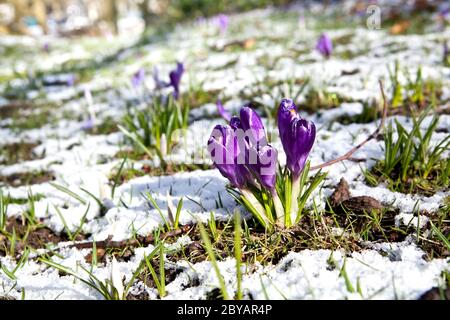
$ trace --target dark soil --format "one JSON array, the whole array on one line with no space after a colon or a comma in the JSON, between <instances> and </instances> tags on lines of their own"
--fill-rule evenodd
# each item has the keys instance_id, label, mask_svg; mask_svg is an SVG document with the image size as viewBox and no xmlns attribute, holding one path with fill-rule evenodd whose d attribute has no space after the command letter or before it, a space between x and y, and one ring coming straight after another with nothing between
<instances>
[{"instance_id":1,"label":"dark soil","mask_svg":"<svg viewBox=\"0 0 450 320\"><path fill-rule=\"evenodd\" d=\"M450 287L442 290L442 291L437 288L438 287L433 287L433 288L423 294L422 295L419 299L420 300L450 300Z\"/></svg>"},{"instance_id":2,"label":"dark soil","mask_svg":"<svg viewBox=\"0 0 450 320\"><path fill-rule=\"evenodd\" d=\"M39 145L38 143L30 143L22 142L20 143L14 143L1 146L0 154L2 154L5 159L0 164L7 165L16 164L14 163L39 159L43 157L43 155L38 155L33 152L33 149Z\"/></svg>"},{"instance_id":3,"label":"dark soil","mask_svg":"<svg viewBox=\"0 0 450 320\"><path fill-rule=\"evenodd\" d=\"M30 247L34 249L46 248L49 243L56 244L60 242L69 241L69 238L63 234L59 235L45 226L41 224L31 226L20 218L14 218L12 217L7 220L6 227L6 232L11 233L15 232L17 239L15 246L15 251L18 252L24 251L25 247ZM0 235L0 255L4 255L6 252L6 248L10 248L10 242L7 236ZM81 241L86 237L80 234L76 240Z\"/></svg>"},{"instance_id":4,"label":"dark soil","mask_svg":"<svg viewBox=\"0 0 450 320\"><path fill-rule=\"evenodd\" d=\"M0 119L4 119L12 117L19 114L22 110L29 109L30 109L34 106L32 104L26 101L16 100L17 101L12 101L8 104L4 106L0 107Z\"/></svg>"},{"instance_id":5,"label":"dark soil","mask_svg":"<svg viewBox=\"0 0 450 320\"><path fill-rule=\"evenodd\" d=\"M4 183L13 187L17 187L27 185L40 184L46 182L56 180L52 172L44 171L39 172L35 172L17 173L11 175L5 176L0 176L0 183Z\"/></svg>"}]
</instances>

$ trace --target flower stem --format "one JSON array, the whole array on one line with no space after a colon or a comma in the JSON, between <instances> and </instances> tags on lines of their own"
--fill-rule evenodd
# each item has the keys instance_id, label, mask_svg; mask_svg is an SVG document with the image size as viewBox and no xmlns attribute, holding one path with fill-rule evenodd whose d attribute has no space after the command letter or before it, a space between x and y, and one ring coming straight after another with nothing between
<instances>
[{"instance_id":1,"label":"flower stem","mask_svg":"<svg viewBox=\"0 0 450 320\"><path fill-rule=\"evenodd\" d=\"M254 213L258 215L257 219L258 218L261 219L265 225L266 228L270 227L272 223L270 221L268 218L265 210L261 204L249 189L240 189L241 195L249 202L256 212Z\"/></svg>"},{"instance_id":2,"label":"flower stem","mask_svg":"<svg viewBox=\"0 0 450 320\"><path fill-rule=\"evenodd\" d=\"M290 222L291 226L296 223L295 222L297 217L298 211L298 198L300 191L300 176L294 177L296 176L292 176L292 182L291 205L291 209L290 216L291 220Z\"/></svg>"},{"instance_id":3,"label":"flower stem","mask_svg":"<svg viewBox=\"0 0 450 320\"><path fill-rule=\"evenodd\" d=\"M284 215L285 215L283 206L279 197L275 189L271 192L275 210L277 219L277 224L284 228L285 227L285 223L284 219L285 219Z\"/></svg>"}]
</instances>

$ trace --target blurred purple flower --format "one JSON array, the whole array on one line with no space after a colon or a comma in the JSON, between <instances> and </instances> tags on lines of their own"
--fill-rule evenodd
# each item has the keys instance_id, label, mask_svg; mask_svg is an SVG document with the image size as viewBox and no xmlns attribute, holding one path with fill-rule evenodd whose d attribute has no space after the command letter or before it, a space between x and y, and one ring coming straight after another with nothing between
<instances>
[{"instance_id":1,"label":"blurred purple flower","mask_svg":"<svg viewBox=\"0 0 450 320\"><path fill-rule=\"evenodd\" d=\"M67 77L67 82L66 82L68 86L73 86L75 84L76 78L74 74L69 74Z\"/></svg>"},{"instance_id":2,"label":"blurred purple flower","mask_svg":"<svg viewBox=\"0 0 450 320\"><path fill-rule=\"evenodd\" d=\"M291 99L283 99L279 107L278 114L278 125L280 138L286 155L287 162L287 166L293 175L294 179L298 178L303 170L310 151L314 143L316 132L315 124L304 119L299 116L297 108Z\"/></svg>"},{"instance_id":3,"label":"blurred purple flower","mask_svg":"<svg viewBox=\"0 0 450 320\"><path fill-rule=\"evenodd\" d=\"M175 99L178 99L179 95L179 87L182 75L183 75L184 71L184 67L183 63L177 62L177 66L175 70L174 70L169 73L170 83L174 90L173 97L174 95Z\"/></svg>"},{"instance_id":4,"label":"blurred purple flower","mask_svg":"<svg viewBox=\"0 0 450 320\"><path fill-rule=\"evenodd\" d=\"M231 119L231 115L224 107L220 99L218 99L216 103L217 108L219 113L221 117L227 121L230 121Z\"/></svg>"},{"instance_id":5,"label":"blurred purple flower","mask_svg":"<svg viewBox=\"0 0 450 320\"><path fill-rule=\"evenodd\" d=\"M330 38L324 33L322 33L316 45L316 49L324 56L328 59L331 55L333 50L332 42Z\"/></svg>"},{"instance_id":6,"label":"blurred purple flower","mask_svg":"<svg viewBox=\"0 0 450 320\"><path fill-rule=\"evenodd\" d=\"M48 42L45 42L43 46L43 50L48 53L50 50L49 51L50 47Z\"/></svg>"},{"instance_id":7,"label":"blurred purple flower","mask_svg":"<svg viewBox=\"0 0 450 320\"><path fill-rule=\"evenodd\" d=\"M134 88L137 88L142 85L145 79L145 70L142 68L139 69L139 70L134 73L131 79L132 84Z\"/></svg>"},{"instance_id":8,"label":"blurred purple flower","mask_svg":"<svg viewBox=\"0 0 450 320\"><path fill-rule=\"evenodd\" d=\"M229 22L229 17L226 15L224 14L220 14L216 16L214 20L216 25L219 27L220 31L222 34L226 32L228 30Z\"/></svg>"},{"instance_id":9,"label":"blurred purple flower","mask_svg":"<svg viewBox=\"0 0 450 320\"><path fill-rule=\"evenodd\" d=\"M90 130L94 128L95 124L92 118L90 116L88 119L81 124L81 129L85 131Z\"/></svg>"},{"instance_id":10,"label":"blurred purple flower","mask_svg":"<svg viewBox=\"0 0 450 320\"><path fill-rule=\"evenodd\" d=\"M439 16L443 18L444 19L449 15L450 11L450 5L446 4L442 5L441 5L438 11Z\"/></svg>"}]
</instances>

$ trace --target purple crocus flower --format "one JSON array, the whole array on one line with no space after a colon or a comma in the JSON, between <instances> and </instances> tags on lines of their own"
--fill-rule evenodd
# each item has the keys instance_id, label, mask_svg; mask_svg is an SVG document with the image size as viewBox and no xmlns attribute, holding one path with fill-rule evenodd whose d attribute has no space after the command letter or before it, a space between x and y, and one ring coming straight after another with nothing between
<instances>
[{"instance_id":1,"label":"purple crocus flower","mask_svg":"<svg viewBox=\"0 0 450 320\"><path fill-rule=\"evenodd\" d=\"M240 117L235 116L231 117L229 126L216 126L208 143L213 161L223 175L229 179L231 183L235 186L241 187L249 184L253 184L254 178L258 180L261 186L273 192L275 187L277 151L271 146L267 144L267 140L263 123L261 119L255 111L246 104L240 111ZM242 179L238 182L230 171L238 172ZM211 152L219 146L219 153ZM223 154L223 150L227 150L227 157ZM223 165L227 159L229 164ZM233 163L232 170L230 167L230 163Z\"/></svg>"},{"instance_id":2,"label":"purple crocus flower","mask_svg":"<svg viewBox=\"0 0 450 320\"><path fill-rule=\"evenodd\" d=\"M236 136L233 129L229 126L217 125L214 129L208 141L208 150L215 165L222 175L227 178L234 187L243 188L246 186L249 178L248 172L243 164L238 163L238 158L240 151Z\"/></svg>"},{"instance_id":3,"label":"purple crocus flower","mask_svg":"<svg viewBox=\"0 0 450 320\"><path fill-rule=\"evenodd\" d=\"M443 18L444 20L449 15L450 11L450 6L445 4L439 7L438 12L439 16Z\"/></svg>"},{"instance_id":4,"label":"purple crocus flower","mask_svg":"<svg viewBox=\"0 0 450 320\"><path fill-rule=\"evenodd\" d=\"M316 45L316 49L324 56L328 59L331 55L333 50L332 42L330 38L324 33L322 33Z\"/></svg>"},{"instance_id":5,"label":"purple crocus flower","mask_svg":"<svg viewBox=\"0 0 450 320\"><path fill-rule=\"evenodd\" d=\"M294 180L297 180L304 168L307 158L315 140L316 130L314 123L311 122L304 119L299 116L297 108L291 99L283 99L279 107L278 114L278 125L280 138L287 158L287 166L293 176Z\"/></svg>"},{"instance_id":6,"label":"purple crocus flower","mask_svg":"<svg viewBox=\"0 0 450 320\"><path fill-rule=\"evenodd\" d=\"M444 46L443 51L443 61L445 62L447 59L449 55L449 50L447 42L448 41L444 41L443 48Z\"/></svg>"},{"instance_id":7,"label":"purple crocus flower","mask_svg":"<svg viewBox=\"0 0 450 320\"><path fill-rule=\"evenodd\" d=\"M73 86L75 84L76 78L74 74L69 74L67 77L67 85L69 86Z\"/></svg>"},{"instance_id":8,"label":"purple crocus flower","mask_svg":"<svg viewBox=\"0 0 450 320\"><path fill-rule=\"evenodd\" d=\"M219 14L216 18L215 20L222 34L226 32L228 28L229 24L229 18L227 15L223 14Z\"/></svg>"},{"instance_id":9,"label":"purple crocus flower","mask_svg":"<svg viewBox=\"0 0 450 320\"><path fill-rule=\"evenodd\" d=\"M216 103L217 108L219 113L221 117L227 121L230 121L231 119L231 115L224 107L220 99L218 99Z\"/></svg>"},{"instance_id":10,"label":"purple crocus flower","mask_svg":"<svg viewBox=\"0 0 450 320\"><path fill-rule=\"evenodd\" d=\"M182 75L183 75L184 71L184 67L183 63L177 62L177 66L175 70L174 70L169 73L170 83L174 90L174 92L173 94L176 99L178 99L179 93L179 87Z\"/></svg>"},{"instance_id":11,"label":"purple crocus flower","mask_svg":"<svg viewBox=\"0 0 450 320\"><path fill-rule=\"evenodd\" d=\"M81 129L85 131L93 129L95 126L94 120L91 118L93 117L89 117L88 119L81 124Z\"/></svg>"},{"instance_id":12,"label":"purple crocus flower","mask_svg":"<svg viewBox=\"0 0 450 320\"><path fill-rule=\"evenodd\" d=\"M141 68L133 74L131 81L134 88L139 88L137 87L141 86L145 79L145 70L142 68Z\"/></svg>"},{"instance_id":13,"label":"purple crocus flower","mask_svg":"<svg viewBox=\"0 0 450 320\"><path fill-rule=\"evenodd\" d=\"M47 53L51 50L49 50L50 48L49 43L47 42L45 42L43 46L43 50Z\"/></svg>"},{"instance_id":14,"label":"purple crocus flower","mask_svg":"<svg viewBox=\"0 0 450 320\"><path fill-rule=\"evenodd\" d=\"M234 116L230 118L230 125L226 126L219 125L215 127L208 142L208 149L215 165L220 170L221 174L229 180L232 186L239 188L243 197L247 199L259 213L259 217L266 226L269 223L265 214L265 210L252 193L248 187L252 185L268 190L272 196L276 214L276 223L284 226L284 209L276 190L276 175L277 151L267 143L263 122L255 111L246 104L240 111L240 117ZM255 178L259 182L259 186L256 182Z\"/></svg>"}]
</instances>

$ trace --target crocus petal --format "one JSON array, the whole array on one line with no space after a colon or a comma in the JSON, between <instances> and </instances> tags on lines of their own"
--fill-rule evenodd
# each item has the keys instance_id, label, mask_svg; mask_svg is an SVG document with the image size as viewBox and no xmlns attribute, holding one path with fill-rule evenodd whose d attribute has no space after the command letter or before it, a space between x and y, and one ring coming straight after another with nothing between
<instances>
[{"instance_id":1,"label":"crocus petal","mask_svg":"<svg viewBox=\"0 0 450 320\"><path fill-rule=\"evenodd\" d=\"M317 44L316 43L316 48L321 54L327 58L328 58L331 56L333 49L332 42L330 38L325 34L323 32L319 38Z\"/></svg>"},{"instance_id":2,"label":"crocus petal","mask_svg":"<svg viewBox=\"0 0 450 320\"><path fill-rule=\"evenodd\" d=\"M248 176L245 171L243 164L238 164L237 160L239 153L239 149L234 131L230 126L217 125L214 129L208 141L208 151L209 151L214 164L221 174L228 179L233 186L238 187L242 187L246 184Z\"/></svg>"},{"instance_id":3,"label":"crocus petal","mask_svg":"<svg viewBox=\"0 0 450 320\"><path fill-rule=\"evenodd\" d=\"M287 161L286 165L295 177L298 177L303 170L307 158L315 140L316 130L314 123L301 118L298 114L295 106L291 100L287 99L282 100L278 113L278 126L281 140L286 156Z\"/></svg>"},{"instance_id":4,"label":"crocus petal","mask_svg":"<svg viewBox=\"0 0 450 320\"><path fill-rule=\"evenodd\" d=\"M231 115L224 107L220 99L218 99L216 103L216 104L218 111L222 118L224 118L226 121L230 121L231 119Z\"/></svg>"},{"instance_id":5,"label":"crocus petal","mask_svg":"<svg viewBox=\"0 0 450 320\"><path fill-rule=\"evenodd\" d=\"M183 63L177 62L177 68L169 73L170 83L174 90L174 97L177 98L178 98L179 94L179 87L182 75L184 72L184 65L182 64Z\"/></svg>"},{"instance_id":6,"label":"crocus petal","mask_svg":"<svg viewBox=\"0 0 450 320\"><path fill-rule=\"evenodd\" d=\"M223 14L219 14L217 17L217 23L221 32L221 33L225 33L227 31L229 22L229 18L227 15Z\"/></svg>"},{"instance_id":7,"label":"crocus petal","mask_svg":"<svg viewBox=\"0 0 450 320\"><path fill-rule=\"evenodd\" d=\"M276 170L277 158L278 154L276 149L269 145L265 145L257 151L257 164L251 164L250 167L252 171L262 186L270 190L274 190L276 183Z\"/></svg>"},{"instance_id":8,"label":"crocus petal","mask_svg":"<svg viewBox=\"0 0 450 320\"><path fill-rule=\"evenodd\" d=\"M247 130L252 130L249 132L255 140L257 146L262 146L267 144L267 140L266 138L264 126L262 121L258 114L254 110L248 106L243 106L240 111L240 117L242 129L247 132Z\"/></svg>"}]
</instances>

